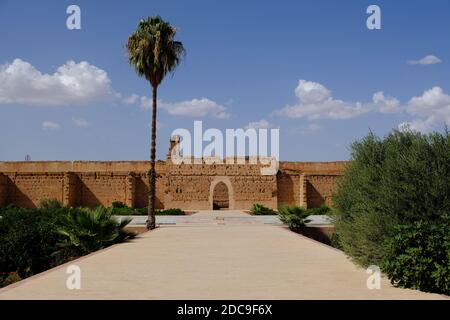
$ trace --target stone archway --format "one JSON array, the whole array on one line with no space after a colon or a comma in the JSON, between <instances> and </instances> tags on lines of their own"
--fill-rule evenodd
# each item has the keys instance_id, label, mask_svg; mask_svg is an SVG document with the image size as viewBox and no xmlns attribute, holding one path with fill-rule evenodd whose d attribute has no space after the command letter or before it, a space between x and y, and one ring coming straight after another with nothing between
<instances>
[{"instance_id":1,"label":"stone archway","mask_svg":"<svg viewBox=\"0 0 450 320\"><path fill-rule=\"evenodd\" d=\"M223 177L215 177L211 183L210 188L209 197L209 201L210 209L214 210L219 207L230 209L234 209L235 205L234 194L230 178L225 176Z\"/></svg>"}]
</instances>

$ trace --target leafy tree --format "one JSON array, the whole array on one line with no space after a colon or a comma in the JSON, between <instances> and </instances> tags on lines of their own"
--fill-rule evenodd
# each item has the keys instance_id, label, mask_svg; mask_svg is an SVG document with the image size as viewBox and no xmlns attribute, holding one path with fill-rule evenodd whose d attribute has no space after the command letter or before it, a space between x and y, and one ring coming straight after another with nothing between
<instances>
[{"instance_id":1,"label":"leafy tree","mask_svg":"<svg viewBox=\"0 0 450 320\"><path fill-rule=\"evenodd\" d=\"M155 218L156 176L155 164L156 150L156 126L157 104L157 91L158 87L167 74L174 72L184 55L185 50L181 42L174 40L176 33L176 29L160 17L156 16L140 20L137 28L129 38L126 46L130 65L133 66L137 74L149 81L152 88L152 129L150 155L149 186L149 202L147 228L152 229L156 228Z\"/></svg>"},{"instance_id":2,"label":"leafy tree","mask_svg":"<svg viewBox=\"0 0 450 320\"><path fill-rule=\"evenodd\" d=\"M343 178L339 183L337 193L334 198L335 230L340 247L358 263L364 266L374 264L382 266L394 284L438 292L437 288L444 291L443 282L450 283L448 268L448 256L442 253L448 251L448 240L450 236L448 217L450 209L450 135L446 129L443 134L435 132L427 135L411 131L394 131L382 139L371 133L363 139L352 144L352 162L348 164Z\"/></svg>"}]
</instances>

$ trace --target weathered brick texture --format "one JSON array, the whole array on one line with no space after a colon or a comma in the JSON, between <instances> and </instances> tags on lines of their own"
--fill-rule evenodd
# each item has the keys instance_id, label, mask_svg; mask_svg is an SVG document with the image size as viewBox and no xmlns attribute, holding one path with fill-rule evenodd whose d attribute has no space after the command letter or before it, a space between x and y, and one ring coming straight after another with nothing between
<instances>
[{"instance_id":1,"label":"weathered brick texture","mask_svg":"<svg viewBox=\"0 0 450 320\"><path fill-rule=\"evenodd\" d=\"M223 164L209 165L204 163L174 165L169 158L167 162L158 161L157 165L156 208L181 208L187 210L212 209L215 201L220 202L231 209L248 209L255 203L260 203L272 208L282 205L296 205L316 207L325 203L329 204L336 187L336 182L344 168L345 162L318 163L280 162L278 174L262 175L260 164ZM100 205L109 206L115 201L120 201L131 207L143 208L148 205L148 173L149 163L145 161L123 161L111 162L78 161L74 162L0 162L0 206L12 203L25 207L36 207L44 199L56 199L69 206L87 206L92 207Z\"/></svg>"},{"instance_id":2,"label":"weathered brick texture","mask_svg":"<svg viewBox=\"0 0 450 320\"><path fill-rule=\"evenodd\" d=\"M1 173L0 174L0 206L2 206L6 205L8 201L7 197L8 191L7 193L8 183L8 177Z\"/></svg>"}]
</instances>

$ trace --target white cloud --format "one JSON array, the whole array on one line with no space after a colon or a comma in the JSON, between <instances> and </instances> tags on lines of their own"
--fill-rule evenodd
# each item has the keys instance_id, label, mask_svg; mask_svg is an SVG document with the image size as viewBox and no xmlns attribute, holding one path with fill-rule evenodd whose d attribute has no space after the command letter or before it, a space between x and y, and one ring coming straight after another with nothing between
<instances>
[{"instance_id":1,"label":"white cloud","mask_svg":"<svg viewBox=\"0 0 450 320\"><path fill-rule=\"evenodd\" d=\"M393 113L401 111L400 108L400 102L398 99L391 97L385 97L384 93L382 92L378 92L373 95L372 101L373 100L372 108L382 113Z\"/></svg>"},{"instance_id":2,"label":"white cloud","mask_svg":"<svg viewBox=\"0 0 450 320\"><path fill-rule=\"evenodd\" d=\"M50 121L46 121L42 122L42 125L41 125L44 130L56 130L60 129L61 126L57 123Z\"/></svg>"},{"instance_id":3,"label":"white cloud","mask_svg":"<svg viewBox=\"0 0 450 320\"><path fill-rule=\"evenodd\" d=\"M356 117L368 112L369 108L358 102L354 103L335 99L331 96L331 91L324 86L318 83L305 80L300 80L295 92L295 93L299 100L298 103L292 106L287 106L279 110L276 110L274 114L291 118L307 118L311 120L320 119L347 119Z\"/></svg>"},{"instance_id":4,"label":"white cloud","mask_svg":"<svg viewBox=\"0 0 450 320\"><path fill-rule=\"evenodd\" d=\"M127 104L129 105L134 104L138 101L139 97L137 94L133 94L128 97L123 99L123 103Z\"/></svg>"},{"instance_id":5,"label":"white cloud","mask_svg":"<svg viewBox=\"0 0 450 320\"><path fill-rule=\"evenodd\" d=\"M88 121L82 118L73 118L72 120L73 124L77 127L88 127L90 125Z\"/></svg>"},{"instance_id":6,"label":"white cloud","mask_svg":"<svg viewBox=\"0 0 450 320\"><path fill-rule=\"evenodd\" d=\"M251 128L256 129L265 129L274 128L275 126L264 119L261 119L261 120L253 122L249 122L247 126L244 127L246 130Z\"/></svg>"},{"instance_id":7,"label":"white cloud","mask_svg":"<svg viewBox=\"0 0 450 320\"><path fill-rule=\"evenodd\" d=\"M111 87L111 81L105 71L84 61L77 63L73 61L69 61L65 64L57 68L56 72L52 74L46 74L41 72L29 63L20 59L16 59L11 63L0 66L0 104L19 104L37 106L53 106L80 105L90 103L90 102L115 98L116 94Z\"/></svg>"},{"instance_id":8,"label":"white cloud","mask_svg":"<svg viewBox=\"0 0 450 320\"><path fill-rule=\"evenodd\" d=\"M372 111L384 113L394 113L402 111L401 104L399 100L393 97L387 96L381 91L374 94L371 102L355 102L339 100L332 97L331 91L321 84L305 80L300 80L295 92L298 99L298 103L292 106L287 106L281 109L273 111L275 115L284 116L290 118L306 118L310 120L325 119L348 119L357 117Z\"/></svg>"},{"instance_id":9,"label":"white cloud","mask_svg":"<svg viewBox=\"0 0 450 320\"><path fill-rule=\"evenodd\" d=\"M230 115L225 107L213 101L206 98L202 98L200 99L194 99L186 101L176 102L172 103L159 100L158 103L158 107L166 111L172 115L193 117L197 117L212 116L219 119L228 119ZM141 107L148 109L152 108L152 100L147 97L141 97Z\"/></svg>"},{"instance_id":10,"label":"white cloud","mask_svg":"<svg viewBox=\"0 0 450 320\"><path fill-rule=\"evenodd\" d=\"M442 62L439 58L433 55L428 55L418 60L412 60L408 61L409 64L414 65L428 65L437 64Z\"/></svg>"},{"instance_id":11,"label":"white cloud","mask_svg":"<svg viewBox=\"0 0 450 320\"><path fill-rule=\"evenodd\" d=\"M410 99L405 108L406 112L416 117L413 121L400 124L400 129L404 129L408 126L414 130L425 132L432 130L434 127L446 124L450 126L450 96L444 92L442 88L436 86L426 91L420 96L414 97Z\"/></svg>"}]
</instances>

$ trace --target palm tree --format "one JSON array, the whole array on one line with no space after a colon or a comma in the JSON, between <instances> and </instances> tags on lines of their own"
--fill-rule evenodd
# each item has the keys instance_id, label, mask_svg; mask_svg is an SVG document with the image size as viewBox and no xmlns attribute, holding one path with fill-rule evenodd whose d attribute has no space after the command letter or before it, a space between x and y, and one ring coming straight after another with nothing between
<instances>
[{"instance_id":1,"label":"palm tree","mask_svg":"<svg viewBox=\"0 0 450 320\"><path fill-rule=\"evenodd\" d=\"M152 124L150 158L150 168L148 173L149 183L149 199L147 229L153 229L156 227L155 220L156 175L155 164L156 142L156 124L157 102L157 90L159 85L168 73L173 73L185 54L185 50L182 43L174 40L176 33L176 29L159 16L155 16L140 20L137 28L129 38L126 46L130 65L134 67L135 70L140 77L145 77L150 83L152 90L153 101L152 108Z\"/></svg>"}]
</instances>

